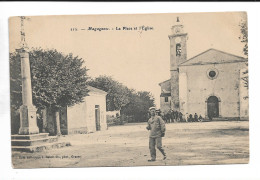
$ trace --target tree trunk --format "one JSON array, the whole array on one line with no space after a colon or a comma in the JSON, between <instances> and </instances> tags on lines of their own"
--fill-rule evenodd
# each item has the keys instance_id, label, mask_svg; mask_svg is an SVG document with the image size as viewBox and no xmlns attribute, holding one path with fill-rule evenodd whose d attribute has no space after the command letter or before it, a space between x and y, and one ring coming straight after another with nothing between
<instances>
[{"instance_id":1,"label":"tree trunk","mask_svg":"<svg viewBox=\"0 0 260 180\"><path fill-rule=\"evenodd\" d=\"M56 111L55 114L56 128L56 132L57 136L60 136L61 135L60 124L60 120L59 111Z\"/></svg>"},{"instance_id":2,"label":"tree trunk","mask_svg":"<svg viewBox=\"0 0 260 180\"><path fill-rule=\"evenodd\" d=\"M44 133L48 132L47 129L47 122L48 124L47 117L47 106L46 108L42 110L42 114L43 124L42 132Z\"/></svg>"}]
</instances>

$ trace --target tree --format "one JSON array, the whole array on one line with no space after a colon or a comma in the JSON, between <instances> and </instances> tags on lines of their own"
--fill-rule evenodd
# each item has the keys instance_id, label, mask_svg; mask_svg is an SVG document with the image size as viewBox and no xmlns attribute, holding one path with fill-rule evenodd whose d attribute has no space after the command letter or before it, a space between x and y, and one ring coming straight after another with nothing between
<instances>
[{"instance_id":1,"label":"tree","mask_svg":"<svg viewBox=\"0 0 260 180\"><path fill-rule=\"evenodd\" d=\"M32 91L33 103L36 107L40 110L47 107L51 109L55 112L61 107L71 106L77 103L83 102L84 98L88 94L87 83L88 77L86 73L87 71L86 67L83 67L84 60L80 58L71 56L73 54L65 55L55 50L32 49L29 53L31 72ZM10 79L11 107L12 115L17 116L19 107L22 105L21 70L21 63L19 55L16 51L15 53L10 53Z\"/></svg>"},{"instance_id":2,"label":"tree","mask_svg":"<svg viewBox=\"0 0 260 180\"><path fill-rule=\"evenodd\" d=\"M107 111L110 111L121 110L122 107L129 103L128 90L128 88L121 83L113 79L112 77L103 75L91 80L88 83L89 85L107 92L108 93L106 99Z\"/></svg>"},{"instance_id":3,"label":"tree","mask_svg":"<svg viewBox=\"0 0 260 180\"><path fill-rule=\"evenodd\" d=\"M120 110L122 116L132 116L135 122L140 122L146 120L147 112L149 108L149 107L154 106L154 99L150 92L145 91L141 91L137 92L133 89L129 89L128 87L117 81L112 78L113 77L103 75L89 81L89 85L94 87L105 91L108 93L106 98L107 110L108 111Z\"/></svg>"},{"instance_id":4,"label":"tree","mask_svg":"<svg viewBox=\"0 0 260 180\"><path fill-rule=\"evenodd\" d=\"M240 39L243 44L244 42L244 47L243 49L244 55L248 57L248 27L247 20L242 20L239 25L240 26L240 30L241 34L239 37L239 39Z\"/></svg>"},{"instance_id":5,"label":"tree","mask_svg":"<svg viewBox=\"0 0 260 180\"><path fill-rule=\"evenodd\" d=\"M122 113L131 116L133 116L134 121L136 122L140 122L147 121L147 119L148 109L153 106L154 106L154 98L151 94L150 92L144 91L135 92L134 90L130 90L129 96L130 98L130 102L122 109Z\"/></svg>"},{"instance_id":6,"label":"tree","mask_svg":"<svg viewBox=\"0 0 260 180\"><path fill-rule=\"evenodd\" d=\"M245 19L241 21L239 25L240 26L240 30L241 34L239 37L239 38L244 45L243 50L245 56L248 57L248 27L247 20ZM248 69L248 63L246 63L247 67L246 71L242 73L245 75L242 79L244 81L244 85L248 90L249 86Z\"/></svg>"}]
</instances>

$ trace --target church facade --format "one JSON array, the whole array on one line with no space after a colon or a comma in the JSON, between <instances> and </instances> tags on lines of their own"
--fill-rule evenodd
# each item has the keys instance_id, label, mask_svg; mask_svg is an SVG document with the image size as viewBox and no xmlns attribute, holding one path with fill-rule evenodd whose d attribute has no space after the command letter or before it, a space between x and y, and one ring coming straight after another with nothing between
<instances>
[{"instance_id":1,"label":"church facade","mask_svg":"<svg viewBox=\"0 0 260 180\"><path fill-rule=\"evenodd\" d=\"M210 117L217 118L225 118L230 119L235 118L244 119L242 118L248 119L248 99L244 97L248 96L248 89L244 85L242 78L245 76L244 73L247 67L246 65L247 59L229 53L214 49L209 49L187 60L187 50L186 46L187 40L187 36L182 25L177 18L177 23L172 28L172 33L169 37L170 41L170 71L171 75L170 79L160 83L161 88L160 103L160 108L163 113L167 113L171 110L176 110L184 113L201 115L206 118Z\"/></svg>"}]
</instances>

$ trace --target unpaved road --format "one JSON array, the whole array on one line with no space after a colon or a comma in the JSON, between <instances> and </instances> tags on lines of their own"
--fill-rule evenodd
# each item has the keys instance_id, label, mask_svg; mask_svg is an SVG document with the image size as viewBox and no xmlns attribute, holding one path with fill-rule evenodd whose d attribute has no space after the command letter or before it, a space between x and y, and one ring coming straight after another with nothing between
<instances>
[{"instance_id":1,"label":"unpaved road","mask_svg":"<svg viewBox=\"0 0 260 180\"><path fill-rule=\"evenodd\" d=\"M166 135L163 139L163 145L167 154L167 159L162 161L162 156L157 149L157 161L151 162L146 161L150 158L148 143L148 132L145 128L147 123L129 124L122 126L109 127L107 131L101 131L89 134L84 134L72 135L61 137L61 140L70 141L72 146L59 149L55 149L43 152L27 153L13 152L12 156L13 160L13 164L15 168L35 168L58 167L88 167L123 166L172 165L217 164L248 163L249 159L249 138L248 121L221 121L217 122L176 123L166 124Z\"/></svg>"}]
</instances>

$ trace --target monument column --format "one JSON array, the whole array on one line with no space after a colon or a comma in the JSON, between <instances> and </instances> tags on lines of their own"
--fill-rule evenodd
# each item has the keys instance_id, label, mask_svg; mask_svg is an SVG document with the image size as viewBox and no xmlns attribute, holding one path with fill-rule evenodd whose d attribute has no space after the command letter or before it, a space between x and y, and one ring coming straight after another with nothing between
<instances>
[{"instance_id":1,"label":"monument column","mask_svg":"<svg viewBox=\"0 0 260 180\"><path fill-rule=\"evenodd\" d=\"M20 56L21 62L21 66L22 86L22 98L23 104L20 108L20 125L19 134L22 135L36 134L39 133L39 129L37 126L37 122L36 113L37 109L36 108L32 103L32 99L31 80L30 70L29 53L23 48L22 48L18 50Z\"/></svg>"},{"instance_id":2,"label":"monument column","mask_svg":"<svg viewBox=\"0 0 260 180\"><path fill-rule=\"evenodd\" d=\"M27 50L28 48L25 39L24 24L24 20L27 19L23 16L21 16L21 39L20 48L16 50L19 53L21 62L21 68L22 88L22 98L23 104L20 108L20 125L19 134L22 135L36 134L39 133L39 129L37 125L37 121L36 112L37 110L35 106L33 105L32 100L31 78L30 67L29 54Z\"/></svg>"}]
</instances>

